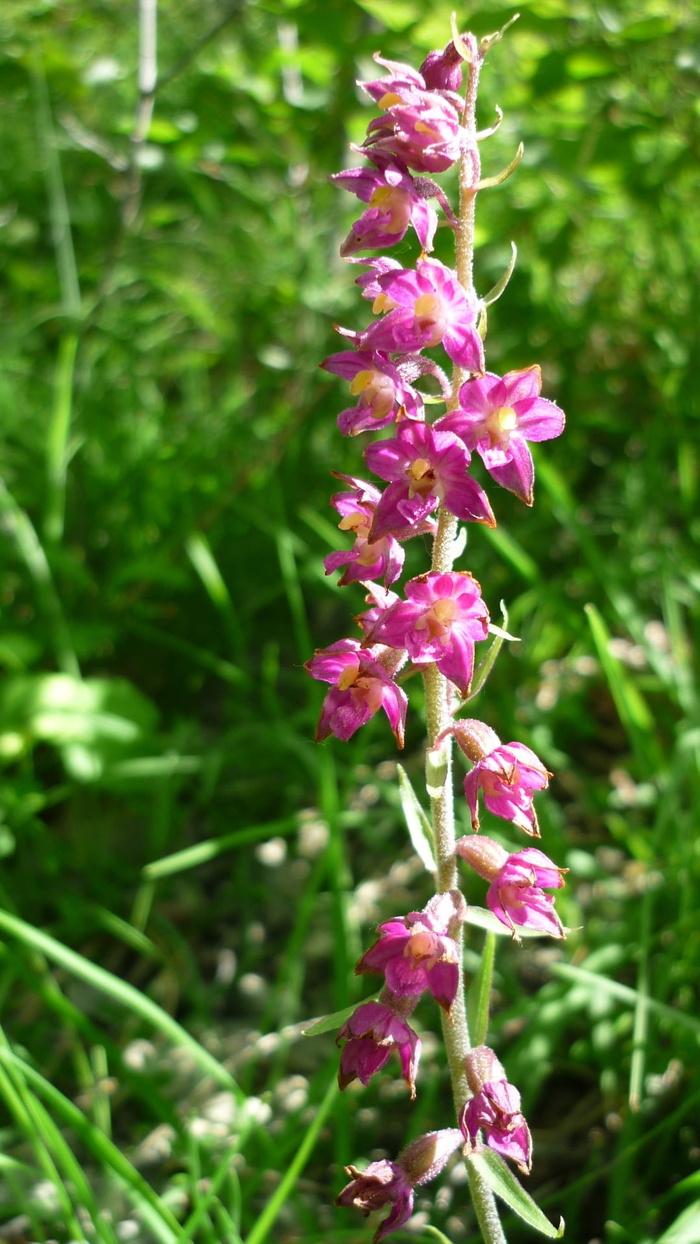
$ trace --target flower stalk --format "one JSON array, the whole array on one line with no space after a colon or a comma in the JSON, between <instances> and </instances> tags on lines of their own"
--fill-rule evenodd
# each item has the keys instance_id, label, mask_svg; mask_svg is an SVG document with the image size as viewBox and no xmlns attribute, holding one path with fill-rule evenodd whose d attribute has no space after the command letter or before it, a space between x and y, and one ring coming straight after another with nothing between
<instances>
[{"instance_id":1,"label":"flower stalk","mask_svg":"<svg viewBox=\"0 0 700 1244\"><path fill-rule=\"evenodd\" d=\"M491 626L481 587L468 571L456 568L459 523L496 524L489 497L470 473L472 453L478 452L492 479L532 505L533 467L527 440L546 440L561 433L565 417L553 402L540 397L541 377L537 365L500 377L485 371L486 304L478 299L474 282L474 224L477 192L492 182L481 178L480 139L476 125L477 88L484 57L503 32L481 41L456 33L445 49L430 53L419 70L375 57L388 76L361 84L380 109L359 152L375 167L345 170L333 180L368 205L340 247L343 258L368 268L356 281L376 317L363 332L337 329L351 348L329 357L321 366L349 381L357 405L341 412L337 426L346 437L381 430L389 435L369 441L363 453L368 470L386 484L384 490L358 477L334 474L350 488L330 499L354 544L325 558L326 573L342 570L340 585L363 584L369 608L357 618L363 638L345 638L316 653L306 665L311 676L329 684L315 737L348 739L382 709L401 748L409 699L395 677L406 664L422 674L427 728L426 775L436 892L424 909L385 920L354 970L385 977L379 998L360 1004L339 1031L341 1089L357 1079L365 1085L398 1062L411 1097L415 1097L421 1042L408 1020L426 994L439 1006L454 1106L453 1126L417 1138L392 1161L373 1162L363 1171L347 1167L351 1180L336 1202L370 1212L390 1209L373 1234L375 1244L408 1221L413 1209L413 1189L435 1177L459 1148L465 1160L471 1197L485 1244L506 1244L488 1173L506 1157L526 1173L531 1167L531 1137L517 1091L490 1047L470 1044L463 965L466 904L459 887L459 866L465 864L489 884L485 902L514 938L519 928L559 938L565 934L548 890L563 886L563 871L535 847L511 852L479 833L479 805L533 837L540 836L533 800L550 776L534 752L518 741L503 744L488 724L455 716L473 692L475 647L501 628ZM464 785L473 833L456 839L453 770L454 741L472 765ZM403 542L424 533L434 536L430 569L393 591L403 571ZM358 257L358 252L392 246L413 228L422 250L413 270L388 257ZM429 199L435 199L455 237L455 269L430 256L438 221ZM443 392L445 413L430 423L419 381L432 374ZM458 164L460 204L455 212L433 176ZM452 365L451 380L432 355L440 349ZM489 1162L475 1160L487 1148Z\"/></svg>"}]
</instances>

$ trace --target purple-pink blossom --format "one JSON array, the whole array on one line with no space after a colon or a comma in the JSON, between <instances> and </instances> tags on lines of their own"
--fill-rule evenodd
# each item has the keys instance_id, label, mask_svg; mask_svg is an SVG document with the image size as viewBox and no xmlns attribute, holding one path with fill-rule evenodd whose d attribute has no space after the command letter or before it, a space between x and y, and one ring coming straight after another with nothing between
<instances>
[{"instance_id":1,"label":"purple-pink blossom","mask_svg":"<svg viewBox=\"0 0 700 1244\"><path fill-rule=\"evenodd\" d=\"M334 175L330 179L370 205L353 227L339 250L342 257L349 257L361 250L392 246L403 238L410 224L414 227L423 251L431 251L437 224L437 214L420 193L413 178L401 162L379 151L369 153L377 168L353 168Z\"/></svg>"},{"instance_id":2,"label":"purple-pink blossom","mask_svg":"<svg viewBox=\"0 0 700 1244\"><path fill-rule=\"evenodd\" d=\"M380 616L369 636L370 640L406 649L411 660L418 665L434 663L442 674L457 686L463 697L468 694L473 672L475 643L486 638L488 633L489 616L477 582L468 572L451 572L443 574L432 572L405 583L406 601L400 601Z\"/></svg>"},{"instance_id":3,"label":"purple-pink blossom","mask_svg":"<svg viewBox=\"0 0 700 1244\"><path fill-rule=\"evenodd\" d=\"M422 912L412 912L403 918L398 917L379 925L380 937L360 959L355 970L357 974L377 972L384 973L387 985L397 997L419 996L427 989L443 1009L449 1012L457 990L459 978L458 951L454 936L463 912L464 904L458 891L436 895Z\"/></svg>"},{"instance_id":4,"label":"purple-pink blossom","mask_svg":"<svg viewBox=\"0 0 700 1244\"><path fill-rule=\"evenodd\" d=\"M467 1078L473 1095L461 1111L459 1121L464 1137L472 1149L479 1148L479 1131L483 1129L486 1145L498 1153L514 1161L522 1172L528 1175L531 1165L532 1142L528 1125L521 1111L521 1099L518 1090L508 1082L500 1062L487 1046L472 1048L466 1059Z\"/></svg>"},{"instance_id":5,"label":"purple-pink blossom","mask_svg":"<svg viewBox=\"0 0 700 1244\"><path fill-rule=\"evenodd\" d=\"M477 305L467 295L455 272L434 258L418 259L415 269L389 270L377 277L377 284L384 294L383 303L375 299L373 309L389 311L384 317L372 323L361 338L361 347L394 353L406 353L441 345L456 366L475 373L484 373L483 342L477 330Z\"/></svg>"},{"instance_id":6,"label":"purple-pink blossom","mask_svg":"<svg viewBox=\"0 0 700 1244\"><path fill-rule=\"evenodd\" d=\"M373 1236L373 1244L380 1244L381 1240L404 1225L413 1213L414 1196L413 1189L403 1169L395 1163L383 1159L370 1163L363 1172L352 1165L345 1167L345 1171L351 1178L351 1183L346 1186L336 1199L336 1206L358 1208L366 1215L391 1205L391 1212L382 1222Z\"/></svg>"},{"instance_id":7,"label":"purple-pink blossom","mask_svg":"<svg viewBox=\"0 0 700 1244\"><path fill-rule=\"evenodd\" d=\"M478 451L488 471L497 482L531 505L533 498L534 466L527 442L549 440L561 434L565 421L564 413L555 403L541 397L541 372L538 365L507 373L503 378L491 373L467 381L459 390L459 406L437 422L439 426L460 436L469 449Z\"/></svg>"},{"instance_id":8,"label":"purple-pink blossom","mask_svg":"<svg viewBox=\"0 0 700 1244\"><path fill-rule=\"evenodd\" d=\"M407 697L378 658L377 649L364 647L354 640L347 637L316 653L304 666L313 678L333 684L324 701L316 733L316 741L320 741L332 734L345 742L380 709L384 709L399 747L403 747Z\"/></svg>"},{"instance_id":9,"label":"purple-pink blossom","mask_svg":"<svg viewBox=\"0 0 700 1244\"><path fill-rule=\"evenodd\" d=\"M464 791L471 814L472 826L476 832L479 828L478 803L480 791L488 809L497 816L512 822L528 834L539 838L537 817L533 804L533 793L546 788L550 775L535 753L519 741L501 745L498 736L483 723L463 719L456 723L453 732L457 742L474 766L464 779Z\"/></svg>"},{"instance_id":10,"label":"purple-pink blossom","mask_svg":"<svg viewBox=\"0 0 700 1244\"><path fill-rule=\"evenodd\" d=\"M344 351L329 356L321 363L321 367L350 381L350 393L358 399L356 406L342 411L338 418L340 433L353 436L368 430L376 431L392 423L401 412L420 422L424 417L424 408L421 396L403 377L398 367L384 354L378 351Z\"/></svg>"},{"instance_id":11,"label":"purple-pink blossom","mask_svg":"<svg viewBox=\"0 0 700 1244\"><path fill-rule=\"evenodd\" d=\"M338 1079L342 1091L356 1078L366 1087L373 1075L384 1067L394 1050L398 1053L402 1074L413 1098L422 1042L405 1020L412 1008L404 999L395 999L398 1010L384 1002L372 1001L360 1005L342 1026L336 1039L336 1044L343 1044Z\"/></svg>"},{"instance_id":12,"label":"purple-pink blossom","mask_svg":"<svg viewBox=\"0 0 700 1244\"><path fill-rule=\"evenodd\" d=\"M553 897L544 893L544 889L558 889L564 885L563 873L568 870L559 868L540 850L532 847L510 855L499 843L482 835L470 835L458 839L455 852L471 865L478 874L490 882L486 897L487 905L496 917L517 937L517 927L525 928L558 938L565 938L565 931L555 910Z\"/></svg>"},{"instance_id":13,"label":"purple-pink blossom","mask_svg":"<svg viewBox=\"0 0 700 1244\"><path fill-rule=\"evenodd\" d=\"M389 483L377 507L371 534L372 539L421 522L439 505L443 505L460 520L481 522L493 527L495 523L487 495L468 473L470 456L460 439L449 432L436 431L432 425L414 420L404 419L398 424L396 437L370 444L365 451L365 459L370 470Z\"/></svg>"},{"instance_id":14,"label":"purple-pink blossom","mask_svg":"<svg viewBox=\"0 0 700 1244\"><path fill-rule=\"evenodd\" d=\"M363 1172L351 1165L344 1169L353 1178L336 1200L337 1206L353 1206L368 1214L390 1205L392 1210L379 1226L373 1237L373 1244L379 1244L385 1237L405 1224L413 1213L414 1187L424 1185L442 1172L451 1156L462 1143L463 1137L460 1129L444 1129L417 1137L404 1148L393 1163L385 1159L370 1163Z\"/></svg>"},{"instance_id":15,"label":"purple-pink blossom","mask_svg":"<svg viewBox=\"0 0 700 1244\"><path fill-rule=\"evenodd\" d=\"M382 494L372 485L354 477L338 475L339 478L351 485L351 491L334 494L329 500L341 516L340 530L352 532L356 541L350 550L332 553L323 560L327 575L342 567L346 567L338 585L345 585L351 582L381 580L387 585L399 578L403 565L404 553L397 539L391 536L381 537L376 542L370 542L369 536L376 508Z\"/></svg>"}]
</instances>

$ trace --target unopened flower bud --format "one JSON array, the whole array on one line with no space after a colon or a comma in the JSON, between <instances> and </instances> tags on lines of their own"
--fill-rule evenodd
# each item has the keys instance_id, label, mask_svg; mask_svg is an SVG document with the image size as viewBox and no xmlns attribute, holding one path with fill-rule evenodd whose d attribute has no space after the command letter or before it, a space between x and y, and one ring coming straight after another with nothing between
<instances>
[{"instance_id":1,"label":"unopened flower bud","mask_svg":"<svg viewBox=\"0 0 700 1244\"><path fill-rule=\"evenodd\" d=\"M507 1078L500 1062L493 1051L485 1045L481 1045L470 1050L466 1057L466 1071L469 1087L474 1095L480 1092L484 1084L490 1082Z\"/></svg>"},{"instance_id":2,"label":"unopened flower bud","mask_svg":"<svg viewBox=\"0 0 700 1244\"><path fill-rule=\"evenodd\" d=\"M497 842L481 835L468 835L460 838L456 844L456 852L462 858L483 878L492 883L498 875L508 859L508 852Z\"/></svg>"}]
</instances>

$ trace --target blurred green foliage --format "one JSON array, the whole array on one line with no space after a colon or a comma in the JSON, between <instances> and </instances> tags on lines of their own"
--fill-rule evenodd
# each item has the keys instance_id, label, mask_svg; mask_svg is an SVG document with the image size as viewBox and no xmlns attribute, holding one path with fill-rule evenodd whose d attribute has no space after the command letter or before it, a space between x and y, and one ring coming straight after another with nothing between
<instances>
[{"instance_id":1,"label":"blurred green foliage","mask_svg":"<svg viewBox=\"0 0 700 1244\"><path fill-rule=\"evenodd\" d=\"M328 184L372 115L354 85L372 72L372 52L414 63L448 39L451 4L388 0L161 1L158 7L158 81L148 134L138 135L138 11L112 0L5 0L0 10L0 311L0 446L0 711L2 906L27 924L6 925L0 986L15 1052L0 1049L5 1167L0 1219L25 1214L27 1239L81 1239L95 1202L119 1220L129 1186L143 1239L178 1239L172 1221L200 1214L187 1239L235 1240L280 1229L287 1240L363 1240L367 1233L329 1210L341 1163L401 1140L404 1127L444 1126L444 1086L436 1063L414 1116L399 1101L377 1127L376 1094L333 1103L333 1170L322 1145L299 1188L282 1186L279 1227L258 1216L293 1157L334 1072L331 1044L256 1040L353 1000L352 964L374 921L420 899L406 893L408 845L391 768L393 745L377 721L347 746L312 744L320 693L300 668L312 649L344 635L363 597L324 578L322 560L338 537L327 504L331 469L359 472L358 442L342 443L334 423L346 393L317 366L337 345L333 322L360 326L366 311L336 249L357 208ZM487 176L507 164L522 139L526 155L512 180L478 199L477 287L484 293L499 279L515 240L519 265L504 297L491 309L487 353L493 371L542 363L546 393L568 412L567 435L538 454L538 497L531 513L505 493L494 498L496 533L470 532L467 559L496 615L502 597L521 642L502 654L477 707L504 737L531 742L558 776L540 814L548 851L572 867L564 920L576 930L564 949L499 950L494 1036L514 1078L527 1085L547 1209L568 1216L570 1243L656 1240L678 1217L682 1240L697 1240L697 1025L687 1022L696 990L700 722L694 664L698 635L698 227L700 16L689 0L533 0L486 63L479 109L484 128L501 106L505 121L481 151ZM184 1069L156 1043L173 1013L234 1071L250 1100L224 1132L184 1124L209 1117L199 1067ZM163 1022L51 954L17 929L43 927L162 1009ZM166 1126L169 1143L132 1184L97 1136L77 1126L72 1101L141 1168L138 1145ZM471 1231L459 1188L436 1222L456 1244ZM480 35L501 27L515 10L484 2L463 19ZM420 693L415 700L405 765L420 773ZM34 1194L39 1176L69 1190L52 1202ZM77 1143L90 1186L82 1189L68 1156ZM227 1164L223 1138L234 1131L241 1166ZM296 1076L306 1086L295 1107L283 1096ZM66 1095L67 1106L42 1087L37 1069ZM393 253L410 263L416 246L407 239ZM201 1207L205 1180L219 1190ZM437 253L450 262L446 231Z\"/></svg>"}]
</instances>

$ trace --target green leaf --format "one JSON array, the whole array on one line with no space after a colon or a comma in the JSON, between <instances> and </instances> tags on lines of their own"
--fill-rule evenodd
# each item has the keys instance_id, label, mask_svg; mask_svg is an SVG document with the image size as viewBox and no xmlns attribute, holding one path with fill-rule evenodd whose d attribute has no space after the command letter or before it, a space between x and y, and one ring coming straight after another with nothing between
<instances>
[{"instance_id":1,"label":"green leaf","mask_svg":"<svg viewBox=\"0 0 700 1244\"><path fill-rule=\"evenodd\" d=\"M489 910L476 906L468 905L465 923L469 924L500 936L514 937L512 931L508 928ZM517 938L521 939L546 936L541 931L518 927L517 932Z\"/></svg>"},{"instance_id":2,"label":"green leaf","mask_svg":"<svg viewBox=\"0 0 700 1244\"><path fill-rule=\"evenodd\" d=\"M430 822L414 791L410 781L402 765L397 765L398 773L401 804L410 838L415 851L428 871L433 873L436 869L433 834Z\"/></svg>"},{"instance_id":3,"label":"green leaf","mask_svg":"<svg viewBox=\"0 0 700 1244\"><path fill-rule=\"evenodd\" d=\"M415 21L418 15L417 5L408 4L403 0L358 0L359 6L390 30L397 31L403 31Z\"/></svg>"},{"instance_id":4,"label":"green leaf","mask_svg":"<svg viewBox=\"0 0 700 1244\"><path fill-rule=\"evenodd\" d=\"M223 1066L171 1016L148 997L133 986L85 958L49 935L4 910L0 910L0 930L42 954L99 992L108 997L159 1031L177 1046L185 1047L203 1075L208 1075L219 1085L233 1093L241 1101L242 1094L237 1082Z\"/></svg>"},{"instance_id":5,"label":"green leaf","mask_svg":"<svg viewBox=\"0 0 700 1244\"><path fill-rule=\"evenodd\" d=\"M426 1232L430 1233L431 1237L438 1240L442 1244L451 1244L451 1241L440 1231L432 1225L428 1225L425 1229Z\"/></svg>"},{"instance_id":6,"label":"green leaf","mask_svg":"<svg viewBox=\"0 0 700 1244\"><path fill-rule=\"evenodd\" d=\"M491 931L487 931L478 970L469 988L467 1002L469 1031L473 1045L480 1045L484 1043L488 1031L489 1007L496 945L495 934Z\"/></svg>"},{"instance_id":7,"label":"green leaf","mask_svg":"<svg viewBox=\"0 0 700 1244\"><path fill-rule=\"evenodd\" d=\"M339 1028L359 1006L367 1002L375 1001L378 995L374 994L336 1012L311 1022L310 1026L302 1028L302 1035L309 1037L316 1036Z\"/></svg>"},{"instance_id":8,"label":"green leaf","mask_svg":"<svg viewBox=\"0 0 700 1244\"><path fill-rule=\"evenodd\" d=\"M584 968L568 964L555 964L550 965L554 974L586 987L594 994L599 996L603 994L630 1006L637 1006L639 998L638 990L610 979ZM666 1004L662 1003L651 997L646 997L645 1005L649 1012L670 1024L687 1029L700 1039L700 1021L695 1017Z\"/></svg>"},{"instance_id":9,"label":"green leaf","mask_svg":"<svg viewBox=\"0 0 700 1244\"><path fill-rule=\"evenodd\" d=\"M495 638L484 656L476 668L470 692L463 703L466 703L475 698L482 688L492 670L505 638L509 639L514 642L518 642L517 637L511 636L507 634L508 620L508 614L505 604L501 600L500 605L502 617L502 624L501 628L496 629Z\"/></svg>"},{"instance_id":10,"label":"green leaf","mask_svg":"<svg viewBox=\"0 0 700 1244\"><path fill-rule=\"evenodd\" d=\"M588 603L584 608L589 622L598 657L621 721L641 766L648 772L650 767L655 772L663 765L656 737L654 717L636 682L632 678L621 661L612 655L610 648L611 636L602 616L594 605Z\"/></svg>"},{"instance_id":11,"label":"green leaf","mask_svg":"<svg viewBox=\"0 0 700 1244\"><path fill-rule=\"evenodd\" d=\"M497 1196L501 1198L515 1213L536 1230L550 1238L561 1238L564 1231L564 1223L562 1218L558 1227L553 1225L514 1176L502 1157L487 1147L470 1155L467 1159L467 1164L471 1164Z\"/></svg>"},{"instance_id":12,"label":"green leaf","mask_svg":"<svg viewBox=\"0 0 700 1244\"><path fill-rule=\"evenodd\" d=\"M663 1234L656 1244L700 1244L700 1201L696 1201L685 1209Z\"/></svg>"}]
</instances>

